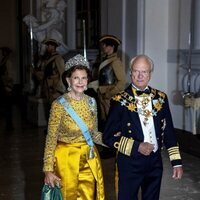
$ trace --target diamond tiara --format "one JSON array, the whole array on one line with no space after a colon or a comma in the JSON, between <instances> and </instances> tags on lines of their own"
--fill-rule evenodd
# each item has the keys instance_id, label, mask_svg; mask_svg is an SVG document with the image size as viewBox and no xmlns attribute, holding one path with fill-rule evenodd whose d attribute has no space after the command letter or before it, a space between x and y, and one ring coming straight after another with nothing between
<instances>
[{"instance_id":1,"label":"diamond tiara","mask_svg":"<svg viewBox=\"0 0 200 200\"><path fill-rule=\"evenodd\" d=\"M88 69L90 68L89 63L82 55L78 54L77 55L69 59L65 64L65 71L69 70L71 67L79 65L87 67Z\"/></svg>"}]
</instances>

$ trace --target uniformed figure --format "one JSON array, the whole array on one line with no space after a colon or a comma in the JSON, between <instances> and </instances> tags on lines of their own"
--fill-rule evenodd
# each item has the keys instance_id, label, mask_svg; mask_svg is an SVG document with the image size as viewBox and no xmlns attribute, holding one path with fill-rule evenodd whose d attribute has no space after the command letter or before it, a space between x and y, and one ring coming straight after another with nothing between
<instances>
[{"instance_id":1,"label":"uniformed figure","mask_svg":"<svg viewBox=\"0 0 200 200\"><path fill-rule=\"evenodd\" d=\"M103 142L109 146L118 150L117 160L118 176L118 200L137 200L138 191L141 187L141 195L143 200L159 200L159 196L163 169L161 154L162 145L166 146L173 169L173 179L180 179L183 173L180 153L175 134L167 97L165 93L153 88L148 85L153 68L153 63L151 59L145 55L140 55L135 57L131 60L130 65L132 83L122 92L112 97L110 110L103 136ZM120 134L116 134L116 132L120 132Z\"/></svg>"},{"instance_id":2,"label":"uniformed figure","mask_svg":"<svg viewBox=\"0 0 200 200\"><path fill-rule=\"evenodd\" d=\"M51 104L53 100L54 100L65 92L65 87L62 82L62 75L64 71L64 60L60 54L56 51L56 49L59 45L59 44L56 40L52 39L48 39L43 42L47 47L46 53L44 57L41 61L39 66L37 67L41 68L35 72L35 74L37 78L41 83L42 81L42 95L40 96L44 96L48 101Z\"/></svg>"},{"instance_id":3,"label":"uniformed figure","mask_svg":"<svg viewBox=\"0 0 200 200\"><path fill-rule=\"evenodd\" d=\"M99 66L98 73L98 80L90 83L89 87L93 87L97 92L97 100L99 108L99 127L101 131L103 131L108 113L110 105L110 100L112 96L125 89L125 69L120 59L117 54L118 48L118 47L121 43L121 41L116 37L112 35L103 35L99 40L103 55L102 57L102 61ZM103 148L100 152L101 158L106 159L115 156L115 151L112 150L108 148Z\"/></svg>"},{"instance_id":4,"label":"uniformed figure","mask_svg":"<svg viewBox=\"0 0 200 200\"><path fill-rule=\"evenodd\" d=\"M12 51L10 48L6 47L2 47L0 48L2 55L0 63L0 86L1 104L2 108L5 109L4 114L6 121L6 129L11 129L13 128L12 115L13 93L13 68L12 64L10 60L10 56L12 52Z\"/></svg>"},{"instance_id":5,"label":"uniformed figure","mask_svg":"<svg viewBox=\"0 0 200 200\"><path fill-rule=\"evenodd\" d=\"M2 55L0 63L0 78L1 82L0 82L3 89L6 93L10 93L12 91L13 87L13 72L12 65L10 59L10 55L12 52L12 50L10 48L6 47L1 47L0 49L2 53Z\"/></svg>"},{"instance_id":6,"label":"uniformed figure","mask_svg":"<svg viewBox=\"0 0 200 200\"><path fill-rule=\"evenodd\" d=\"M49 55L49 56L45 63L44 74L45 90L46 96L50 102L51 102L57 98L59 96L65 92L65 87L62 82L62 75L64 71L64 60L61 55L56 52L56 47L60 46L59 45L59 44L56 40L52 39L48 39L43 43L47 45L47 51Z\"/></svg>"},{"instance_id":7,"label":"uniformed figure","mask_svg":"<svg viewBox=\"0 0 200 200\"><path fill-rule=\"evenodd\" d=\"M98 98L100 106L100 116L102 122L105 122L106 118L107 117L110 104L110 100L112 96L125 89L125 70L123 65L120 59L117 54L118 47L121 43L121 41L116 37L112 35L104 35L99 40L103 54L103 59L99 67L98 74L98 84L97 86ZM90 86L92 87L93 83L93 81Z\"/></svg>"}]
</instances>

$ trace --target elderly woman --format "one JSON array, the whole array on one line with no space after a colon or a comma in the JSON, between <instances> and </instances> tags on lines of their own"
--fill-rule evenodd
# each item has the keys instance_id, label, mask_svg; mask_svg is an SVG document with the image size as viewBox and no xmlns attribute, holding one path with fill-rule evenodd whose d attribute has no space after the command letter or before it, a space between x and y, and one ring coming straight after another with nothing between
<instances>
[{"instance_id":1,"label":"elderly woman","mask_svg":"<svg viewBox=\"0 0 200 200\"><path fill-rule=\"evenodd\" d=\"M52 187L60 183L62 195L64 200L76 200L80 199L89 200L104 200L104 187L102 169L99 156L94 144L95 143L102 144L101 135L98 131L97 122L97 109L95 99L84 94L84 92L87 88L89 75L89 63L79 54L69 60L65 65L65 71L63 75L63 81L66 85L67 82L67 92L52 103L49 120L44 156L44 163L43 170L45 174L45 183Z\"/></svg>"}]
</instances>

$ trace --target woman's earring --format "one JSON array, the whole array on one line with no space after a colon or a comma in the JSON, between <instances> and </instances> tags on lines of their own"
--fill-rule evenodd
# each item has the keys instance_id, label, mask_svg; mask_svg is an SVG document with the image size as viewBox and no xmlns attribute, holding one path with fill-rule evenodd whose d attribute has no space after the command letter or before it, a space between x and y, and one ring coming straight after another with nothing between
<instances>
[{"instance_id":1,"label":"woman's earring","mask_svg":"<svg viewBox=\"0 0 200 200\"><path fill-rule=\"evenodd\" d=\"M84 88L84 92L85 91L88 89L86 85Z\"/></svg>"},{"instance_id":2,"label":"woman's earring","mask_svg":"<svg viewBox=\"0 0 200 200\"><path fill-rule=\"evenodd\" d=\"M67 89L67 90L69 93L72 89L70 85L69 85Z\"/></svg>"}]
</instances>

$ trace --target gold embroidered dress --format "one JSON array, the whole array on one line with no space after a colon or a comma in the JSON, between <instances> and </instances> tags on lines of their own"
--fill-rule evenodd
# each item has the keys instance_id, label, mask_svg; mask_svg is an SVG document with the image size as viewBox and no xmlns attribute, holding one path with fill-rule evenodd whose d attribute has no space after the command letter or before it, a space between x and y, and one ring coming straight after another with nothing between
<instances>
[{"instance_id":1,"label":"gold embroidered dress","mask_svg":"<svg viewBox=\"0 0 200 200\"><path fill-rule=\"evenodd\" d=\"M95 147L94 149L95 157L89 160L89 154L90 148L86 142L81 131L79 127L73 120L65 110L63 105L56 100L52 104L48 126L48 132L46 140L43 171L48 171L55 172L56 175L61 178L62 189L61 189L64 200L104 200L104 190L102 170L99 156ZM64 97L84 122L87 126L92 136L94 143L96 139L99 139L99 134L97 124L97 110L96 103L94 99L86 95L79 101L69 98L67 94L62 97Z\"/></svg>"}]
</instances>

